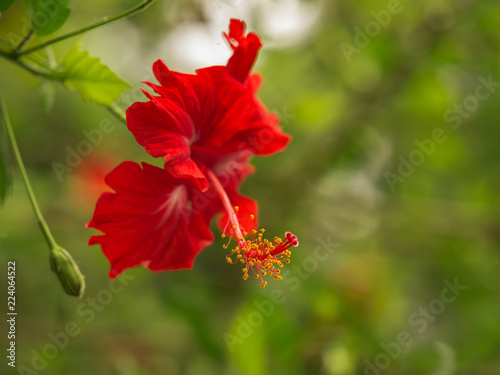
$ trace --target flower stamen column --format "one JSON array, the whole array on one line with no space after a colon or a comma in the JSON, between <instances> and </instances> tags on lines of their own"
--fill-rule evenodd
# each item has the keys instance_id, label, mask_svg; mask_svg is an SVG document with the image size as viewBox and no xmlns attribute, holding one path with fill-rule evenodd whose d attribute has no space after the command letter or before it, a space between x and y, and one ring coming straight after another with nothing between
<instances>
[{"instance_id":1,"label":"flower stamen column","mask_svg":"<svg viewBox=\"0 0 500 375\"><path fill-rule=\"evenodd\" d=\"M249 270L251 270L255 278L260 279L261 287L265 287L267 283L262 276L272 275L274 279L279 280L282 278L279 274L283 263L290 263L289 258L291 254L289 250L292 246L296 248L299 244L296 236L289 232L286 232L284 240L276 236L272 241L263 238L264 229L252 230L249 237L245 239L249 234L240 225L235 209L231 204L230 200L221 184L215 175L209 169L206 176L218 193L229 218L230 232L231 237L235 239L236 246L226 258L228 263L235 264L239 261L246 265L243 269L243 279L248 279L249 275ZM236 255L237 260L233 262L231 255ZM225 249L229 245L224 245ZM224 233L221 237L225 237Z\"/></svg>"}]
</instances>

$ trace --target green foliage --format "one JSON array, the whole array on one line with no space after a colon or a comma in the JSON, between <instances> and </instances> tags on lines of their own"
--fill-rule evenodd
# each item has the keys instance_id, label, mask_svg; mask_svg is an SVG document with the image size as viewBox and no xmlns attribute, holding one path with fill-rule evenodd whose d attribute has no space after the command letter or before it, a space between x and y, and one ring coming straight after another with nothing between
<instances>
[{"instance_id":1,"label":"green foliage","mask_svg":"<svg viewBox=\"0 0 500 375\"><path fill-rule=\"evenodd\" d=\"M4 127L4 113L0 113L0 204L1 206L7 197L12 185L11 166L9 155L9 149L6 131ZM4 110L1 106L0 110Z\"/></svg>"},{"instance_id":2,"label":"green foliage","mask_svg":"<svg viewBox=\"0 0 500 375\"><path fill-rule=\"evenodd\" d=\"M124 90L130 88L130 85L121 79L105 65L101 63L99 58L90 57L89 53L80 49L79 44L76 44L69 52L61 63L60 66L61 71L58 76L67 86L77 89L84 99L98 103L107 106L111 106L112 102L118 99Z\"/></svg>"},{"instance_id":3,"label":"green foliage","mask_svg":"<svg viewBox=\"0 0 500 375\"><path fill-rule=\"evenodd\" d=\"M63 26L70 14L70 10L67 6L68 0L26 0L27 5L31 15L32 19L33 30L35 34L40 36L49 35L55 32Z\"/></svg>"},{"instance_id":4,"label":"green foliage","mask_svg":"<svg viewBox=\"0 0 500 375\"><path fill-rule=\"evenodd\" d=\"M11 5L16 1L14 0L0 0L0 12L3 12L9 9Z\"/></svg>"}]
</instances>

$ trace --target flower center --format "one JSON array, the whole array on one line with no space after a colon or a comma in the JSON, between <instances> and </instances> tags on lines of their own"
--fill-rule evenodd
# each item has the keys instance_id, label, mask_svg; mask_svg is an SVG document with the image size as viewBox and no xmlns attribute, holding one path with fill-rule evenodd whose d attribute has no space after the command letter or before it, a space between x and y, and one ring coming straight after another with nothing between
<instances>
[{"instance_id":1,"label":"flower center","mask_svg":"<svg viewBox=\"0 0 500 375\"><path fill-rule=\"evenodd\" d=\"M262 278L267 275L271 275L275 280L281 280L280 269L285 264L290 262L289 258L291 254L289 248L293 246L297 248L298 244L297 237L287 231L285 240L275 237L273 241L263 238L264 228L257 230L252 230L249 238L243 241L238 242L235 248L232 249L230 254L226 256L227 263L234 264L240 262L247 265L242 269L244 280L248 279L250 270L255 278L261 280L261 287L265 287L267 282ZM231 259L234 254L236 256L236 260ZM224 245L225 249L229 245Z\"/></svg>"},{"instance_id":2,"label":"flower center","mask_svg":"<svg viewBox=\"0 0 500 375\"><path fill-rule=\"evenodd\" d=\"M228 248L232 238L234 238L236 245L226 257L227 262L231 264L236 264L239 262L246 265L243 269L243 280L248 279L250 270L256 279L260 279L261 287L265 287L267 284L263 277L270 274L275 280L281 280L280 269L285 264L290 262L289 258L291 254L289 250L292 246L297 247L299 243L296 236L289 232L285 232L285 239L276 237L271 241L267 239L263 238L264 229L252 230L250 234L245 231L240 225L236 214L238 207L233 207L224 189L214 174L208 169L208 177L218 192L229 218L228 225L231 225L229 242L223 246L224 250ZM232 255L236 256L233 262ZM227 237L223 233L222 238ZM250 219L254 219L253 214Z\"/></svg>"}]
</instances>

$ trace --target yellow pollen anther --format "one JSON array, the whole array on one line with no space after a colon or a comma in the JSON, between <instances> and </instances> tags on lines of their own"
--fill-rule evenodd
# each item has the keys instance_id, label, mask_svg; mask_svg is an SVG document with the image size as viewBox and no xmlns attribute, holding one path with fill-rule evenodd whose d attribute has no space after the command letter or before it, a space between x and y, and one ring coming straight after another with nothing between
<instances>
[{"instance_id":1,"label":"yellow pollen anther","mask_svg":"<svg viewBox=\"0 0 500 375\"><path fill-rule=\"evenodd\" d=\"M247 266L242 268L244 281L249 277L250 270L256 279L260 279L261 285L263 288L268 283L263 280L263 276L269 275L274 278L279 279L282 277L278 275L278 267L282 266L284 262L289 263L290 252L287 250L291 247L297 247L299 243L296 236L289 232L285 233L286 238L282 240L276 236L273 240L263 239L264 229L252 229L250 235L245 230L240 224L238 216L239 206L233 206L223 186L213 172L207 169L206 175L211 184L217 192L220 198L228 219L222 232L225 233L220 237L225 238L226 233L230 240L223 246L226 250L233 239L237 244L226 257L227 262L233 264L238 263L238 259ZM249 214L251 220L255 219L254 214ZM236 262L233 262L232 255L236 255ZM253 223L250 227L254 227Z\"/></svg>"},{"instance_id":2,"label":"yellow pollen anther","mask_svg":"<svg viewBox=\"0 0 500 375\"><path fill-rule=\"evenodd\" d=\"M281 280L280 269L285 263L289 263L290 252L289 248L298 246L298 242L296 236L288 232L283 240L279 237L275 237L270 240L263 237L265 229L253 229L247 232L239 224L235 213L239 210L239 206L234 206L234 210L226 227L232 228L229 231L225 230L229 239L228 243L222 246L224 249L228 249L232 239L237 243L226 257L227 262L231 264L239 263L244 265L242 279L247 280L251 275L256 279L260 279L260 284L263 289L267 284L263 277L271 277L276 280ZM255 215L250 215L251 220L255 219ZM233 261L232 255L237 258ZM225 238L225 234L220 237Z\"/></svg>"},{"instance_id":3,"label":"yellow pollen anther","mask_svg":"<svg viewBox=\"0 0 500 375\"><path fill-rule=\"evenodd\" d=\"M236 259L247 266L242 269L244 281L249 278L249 269L253 274L253 276L261 281L261 287L265 287L268 283L262 278L268 275L272 276L276 280L281 280L280 269L285 263L289 263L289 258L291 253L288 249L292 246L298 245L296 237L289 233L287 233L285 241L276 236L272 241L263 238L264 229L252 230L250 235L247 239L237 237L237 245L228 256L228 263L234 264L229 256L230 255L236 254ZM245 232L245 236L249 235Z\"/></svg>"}]
</instances>

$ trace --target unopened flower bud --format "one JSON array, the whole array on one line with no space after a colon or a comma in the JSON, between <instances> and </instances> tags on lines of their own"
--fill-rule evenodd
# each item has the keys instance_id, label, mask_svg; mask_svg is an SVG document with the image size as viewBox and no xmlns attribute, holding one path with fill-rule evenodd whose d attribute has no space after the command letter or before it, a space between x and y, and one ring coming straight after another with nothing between
<instances>
[{"instance_id":1,"label":"unopened flower bud","mask_svg":"<svg viewBox=\"0 0 500 375\"><path fill-rule=\"evenodd\" d=\"M50 254L50 262L52 271L56 274L63 288L68 295L74 296L79 298L84 294L85 286L85 282L84 277L81 273L78 266L69 253L64 249L58 246L53 248Z\"/></svg>"}]
</instances>

